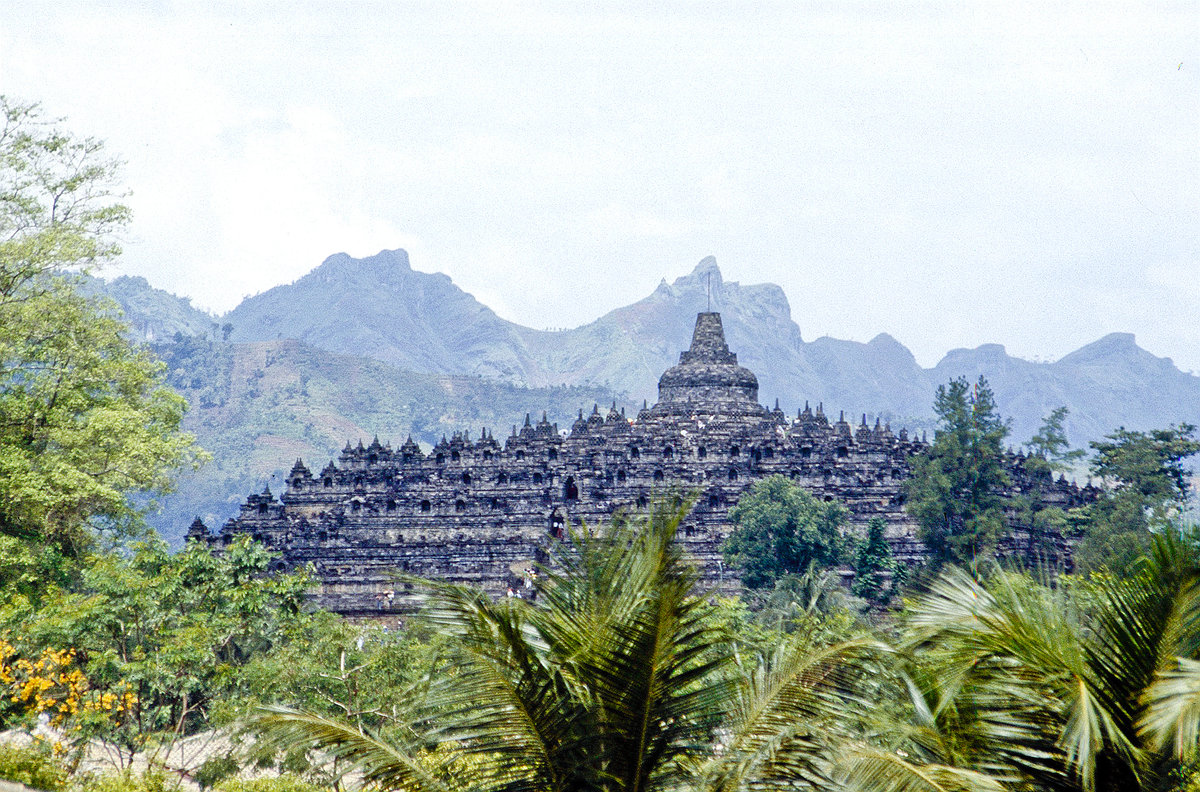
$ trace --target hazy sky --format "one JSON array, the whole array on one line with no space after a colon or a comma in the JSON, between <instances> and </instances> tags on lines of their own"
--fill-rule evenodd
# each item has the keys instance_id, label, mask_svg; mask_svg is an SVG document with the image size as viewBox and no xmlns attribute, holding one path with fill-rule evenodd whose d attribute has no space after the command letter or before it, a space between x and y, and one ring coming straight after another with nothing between
<instances>
[{"instance_id":1,"label":"hazy sky","mask_svg":"<svg viewBox=\"0 0 1200 792\"><path fill-rule=\"evenodd\" d=\"M404 246L418 270L443 272L506 318L537 327L578 325L643 296L712 253L729 281L780 283L806 340L824 335L861 340L889 331L929 366L950 348L996 341L1025 358L1053 359L1110 331L1135 332L1142 347L1200 371L1200 3L803 2L757 3L126 3L6 1L0 8L0 92L41 103L78 133L102 136L123 159L135 216L117 272L138 274L209 309L227 310L245 296L297 278L337 251L360 255Z\"/></svg>"}]
</instances>

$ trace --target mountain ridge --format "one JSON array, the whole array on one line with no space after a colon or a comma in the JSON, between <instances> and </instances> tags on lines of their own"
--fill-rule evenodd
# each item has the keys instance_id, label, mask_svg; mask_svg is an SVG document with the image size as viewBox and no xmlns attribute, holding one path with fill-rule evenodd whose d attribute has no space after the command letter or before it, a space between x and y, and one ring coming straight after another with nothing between
<instances>
[{"instance_id":1,"label":"mountain ridge","mask_svg":"<svg viewBox=\"0 0 1200 792\"><path fill-rule=\"evenodd\" d=\"M696 313L710 308L722 313L730 348L759 376L761 400L770 404L777 398L792 411L810 401L926 428L932 426L931 404L937 386L956 376L986 376L997 394L1000 411L1011 418L1014 442L1031 437L1045 414L1061 405L1069 406L1068 437L1079 446L1121 426L1144 428L1200 419L1200 378L1180 371L1169 358L1160 358L1138 347L1132 333L1112 332L1052 362L1035 362L1012 356L997 342L950 350L932 368L922 368L905 344L884 332L865 343L826 337L805 342L784 291L776 284L743 284L725 279L715 258L707 255L687 273L661 283L642 299L566 330L539 330L505 320L441 273L416 272L404 250L385 250L361 259L338 252L297 280L250 297L216 321L231 326L230 342L265 341L294 338L319 349L371 358L408 371L473 375L529 387L572 386L599 387L627 395L631 402L654 401L659 374L673 363L689 336ZM130 305L129 283L123 295L113 295Z\"/></svg>"},{"instance_id":2,"label":"mountain ridge","mask_svg":"<svg viewBox=\"0 0 1200 792\"><path fill-rule=\"evenodd\" d=\"M697 312L710 308L722 313L730 346L759 378L763 401L778 399L792 409L806 402L822 402L920 425L930 425L932 399L937 386L955 376L987 376L996 391L1002 412L1011 417L1015 441L1031 437L1045 414L1064 403L1073 411L1066 426L1071 440L1080 445L1111 431L1123 420L1140 428L1200 419L1200 378L1179 371L1168 358L1158 358L1137 346L1133 334L1113 332L1049 364L1012 356L998 343L949 350L932 368L922 368L902 342L883 332L867 343L822 337L807 343L792 316L786 294L775 284L743 284L725 280L714 257L707 256L689 272L672 280L665 278L647 296L574 328L556 331L536 330L501 318L442 276L438 307L439 326L477 325L471 344L459 344L439 335L423 358L408 349L403 360L408 368L479 374L537 387L559 384L601 386L629 394L633 400L654 400L658 375L672 364ZM404 269L413 272L404 251L384 251L361 260L338 253L311 272L356 273L352 289L362 298L373 289L356 274L373 272L382 256L403 256ZM307 342L338 352L353 351L395 363L402 355L347 343L341 336L318 337L300 316L290 331ZM234 338L266 340L271 330L260 317L239 307L225 317L235 325ZM295 315L308 298L302 290L279 287L266 291ZM434 314L424 292L418 300L407 299L405 309ZM394 308L361 312L375 323L403 313ZM418 333L403 336L410 348L425 344ZM353 324L369 321L343 312L341 321ZM1160 377L1169 386L1164 389L1152 385ZM289 324L276 319L271 328ZM347 281L336 285L345 294Z\"/></svg>"},{"instance_id":3,"label":"mountain ridge","mask_svg":"<svg viewBox=\"0 0 1200 792\"><path fill-rule=\"evenodd\" d=\"M805 342L783 289L772 283L745 284L725 279L714 256L704 257L686 274L661 282L645 297L569 330L538 330L506 320L459 287L446 274L414 271L406 250L384 251L361 259L338 252L296 281L250 297L215 322L232 325L229 342L268 341L289 337L331 352L366 356L409 371L470 374L527 386L586 385L622 392L633 401L654 401L659 374L674 363L696 313L711 308L722 313L730 346L759 378L762 399L796 408L806 402L823 402L920 426L931 426L931 404L936 386L954 377L987 376L1018 441L1031 437L1045 414L1064 403L1070 410L1067 435L1079 446L1121 425L1140 428L1200 419L1200 379L1137 346L1133 333L1112 332L1049 363L1015 358L998 342L949 350L935 366L923 368L901 341L883 331L866 343L824 336ZM112 295L137 314L130 282L124 282L124 293ZM214 318L199 311L195 324L211 323Z\"/></svg>"},{"instance_id":4,"label":"mountain ridge","mask_svg":"<svg viewBox=\"0 0 1200 792\"><path fill-rule=\"evenodd\" d=\"M150 342L167 365L170 382L193 404L184 424L215 457L203 471L181 477L179 493L168 497L150 524L175 543L196 513L212 524L231 515L248 492L281 476L298 454L322 462L357 435L401 442L407 434L428 445L441 435L488 426L500 437L529 410L545 410L565 428L569 418L598 401L631 408L656 398L657 379L687 346L698 311L720 310L729 346L759 378L761 402L770 405L778 398L789 411L822 402L829 414L868 415L914 431L934 429L932 405L935 388L956 376L987 376L1017 445L1031 436L1049 411L1066 404L1068 437L1077 448L1118 428L1149 429L1181 422L1200 423L1200 379L1137 346L1132 333L1111 333L1050 363L1013 358L1000 343L953 349L927 370L899 340L884 332L865 343L822 336L807 343L792 316L786 294L776 285L727 282L712 256L672 281L665 279L645 297L568 331L535 330L501 318L442 274L416 272L403 251L385 251L362 260L339 253L294 282L251 297L223 317L212 316L138 278L97 279L87 287L120 303L136 337Z\"/></svg>"}]
</instances>

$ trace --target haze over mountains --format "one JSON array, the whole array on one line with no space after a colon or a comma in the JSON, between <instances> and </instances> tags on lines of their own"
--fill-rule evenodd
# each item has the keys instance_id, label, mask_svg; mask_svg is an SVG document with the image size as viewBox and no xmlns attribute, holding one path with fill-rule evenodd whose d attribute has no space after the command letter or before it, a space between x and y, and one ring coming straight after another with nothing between
<instances>
[{"instance_id":1,"label":"haze over mountains","mask_svg":"<svg viewBox=\"0 0 1200 792\"><path fill-rule=\"evenodd\" d=\"M504 320L441 275L413 271L405 252L397 249L359 260L339 253L299 280L246 300L223 319L233 325L232 341L294 338L330 351L364 355L413 371L474 374L531 386L564 384L598 386L627 394L632 401L655 400L658 375L675 361L690 336L696 313L710 306L722 314L730 346L759 378L761 401L794 410L809 400L856 415L864 412L915 425L928 424L935 387L956 376L986 376L996 391L1001 411L1012 420L1014 441L1030 437L1048 412L1062 404L1070 407L1069 436L1078 445L1121 426L1147 428L1183 421L1200 422L1200 379L1137 347L1132 335L1113 333L1052 363L1037 363L1009 356L999 344L952 350L933 369L922 369L904 345L884 333L865 343L823 338L805 342L782 290L773 284L744 285L724 280L714 259L706 258L689 274L661 284L646 298L572 330L539 331Z\"/></svg>"},{"instance_id":2,"label":"haze over mountains","mask_svg":"<svg viewBox=\"0 0 1200 792\"><path fill-rule=\"evenodd\" d=\"M884 333L866 343L824 338L805 342L782 290L774 284L744 285L724 280L714 259L703 259L691 273L661 284L648 296L575 329L543 332L504 320L444 276L413 271L404 250L393 250L362 259L336 254L303 278L247 299L224 317L211 316L135 277L94 284L121 305L136 333L153 344L170 369L170 380L193 405L185 423L215 460L197 474L186 476L152 524L168 538L177 541L195 513L213 525L231 515L245 495L285 471L298 455L320 467L348 441L374 436L399 444L408 435L432 445L442 434L491 427L502 441L509 426L544 410L564 428L578 408L613 401L630 409L655 399L658 378L688 344L697 311L720 310L730 347L760 379L760 402L794 412L808 401L857 420L864 413L913 430L933 429L932 404L935 388L955 376L988 377L1003 415L1011 419L1013 445L1029 439L1049 411L1064 404L1071 409L1066 428L1073 445L1083 446L1120 426L1144 430L1184 421L1200 424L1200 379L1139 348L1131 334L1112 333L1050 364L1013 358L998 344L950 351L933 369L923 369L904 345Z\"/></svg>"}]
</instances>

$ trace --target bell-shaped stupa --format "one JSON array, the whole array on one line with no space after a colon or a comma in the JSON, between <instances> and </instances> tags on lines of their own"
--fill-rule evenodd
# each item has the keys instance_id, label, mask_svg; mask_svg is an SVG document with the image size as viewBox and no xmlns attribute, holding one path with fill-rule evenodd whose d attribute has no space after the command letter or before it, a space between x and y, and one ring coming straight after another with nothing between
<instances>
[{"instance_id":1,"label":"bell-shaped stupa","mask_svg":"<svg viewBox=\"0 0 1200 792\"><path fill-rule=\"evenodd\" d=\"M730 351L725 339L720 314L716 312L703 312L698 314L690 348L680 354L680 362L664 372L659 381L659 400L651 412L657 415L763 415L767 410L758 403L758 382L754 373L738 364L736 354Z\"/></svg>"}]
</instances>

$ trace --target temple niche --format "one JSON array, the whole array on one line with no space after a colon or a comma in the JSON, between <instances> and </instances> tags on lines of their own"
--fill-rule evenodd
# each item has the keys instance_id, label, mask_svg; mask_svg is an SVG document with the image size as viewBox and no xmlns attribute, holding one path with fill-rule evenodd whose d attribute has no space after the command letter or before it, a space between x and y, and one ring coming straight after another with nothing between
<instances>
[{"instance_id":1,"label":"temple niche","mask_svg":"<svg viewBox=\"0 0 1200 792\"><path fill-rule=\"evenodd\" d=\"M396 571L480 586L494 595L522 595L548 543L564 538L569 525L605 523L617 510L642 511L659 493L687 492L697 499L680 532L680 540L700 566L706 583L734 591L737 577L722 565L721 545L731 529L729 512L747 486L776 473L793 478L820 499L842 501L850 511L851 530L862 530L873 516L885 519L894 552L902 559L917 560L923 552L904 506L902 483L909 475L909 459L925 447L922 442L877 421L852 426L842 414L832 422L820 406L802 408L794 418L759 404L757 379L727 346L719 313L699 313L689 349L659 378L659 400L631 417L614 406L580 413L568 431L530 416L501 443L486 429L475 440L462 432L441 440L426 454L410 437L396 449L375 439L369 445L345 446L339 457L315 474L299 459L288 474L284 492L253 494L215 536L198 520L187 534L220 547L246 532L281 554L277 569L312 563L320 582L315 604L346 615L369 616L406 608L410 598L393 577ZM1082 497L1081 491L1061 480L1050 486L1049 497L1066 505Z\"/></svg>"}]
</instances>

